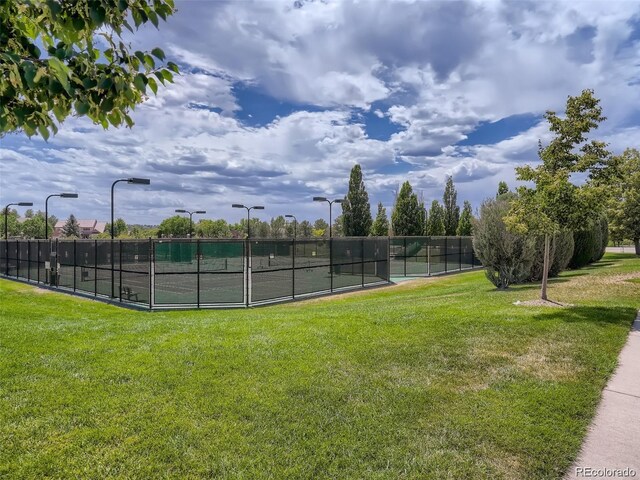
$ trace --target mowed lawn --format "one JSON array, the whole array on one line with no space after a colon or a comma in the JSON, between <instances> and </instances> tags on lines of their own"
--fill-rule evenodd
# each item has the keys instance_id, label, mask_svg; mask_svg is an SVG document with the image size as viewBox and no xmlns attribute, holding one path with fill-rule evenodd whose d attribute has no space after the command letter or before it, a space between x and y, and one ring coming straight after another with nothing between
<instances>
[{"instance_id":1,"label":"mowed lawn","mask_svg":"<svg viewBox=\"0 0 640 480\"><path fill-rule=\"evenodd\" d=\"M496 291L480 271L412 282L384 289L249 310L137 312L4 280L0 281L0 478L275 478L395 479L400 478L560 478L574 459L640 304L640 258L612 253L594 266L566 274L551 284L550 297L576 305L571 308L516 307L513 302L537 297L537 285L518 286L507 292Z\"/></svg>"}]
</instances>

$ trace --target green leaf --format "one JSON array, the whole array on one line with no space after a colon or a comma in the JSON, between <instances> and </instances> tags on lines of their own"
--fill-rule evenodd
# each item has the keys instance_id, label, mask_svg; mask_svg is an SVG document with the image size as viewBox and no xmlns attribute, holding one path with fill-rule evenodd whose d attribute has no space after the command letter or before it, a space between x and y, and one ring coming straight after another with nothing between
<instances>
[{"instance_id":1,"label":"green leaf","mask_svg":"<svg viewBox=\"0 0 640 480\"><path fill-rule=\"evenodd\" d=\"M48 60L48 64L54 75L68 94L71 94L71 86L69 81L69 77L71 72L69 68L61 62L58 58L54 57L50 57Z\"/></svg>"},{"instance_id":2,"label":"green leaf","mask_svg":"<svg viewBox=\"0 0 640 480\"><path fill-rule=\"evenodd\" d=\"M142 74L140 73L136 75L134 80L134 84L138 90L142 92L146 92L146 88L147 78Z\"/></svg>"},{"instance_id":3,"label":"green leaf","mask_svg":"<svg viewBox=\"0 0 640 480\"><path fill-rule=\"evenodd\" d=\"M168 62L167 65L167 67L171 70L176 73L179 73L179 68L176 64L172 62Z\"/></svg>"},{"instance_id":4,"label":"green leaf","mask_svg":"<svg viewBox=\"0 0 640 480\"><path fill-rule=\"evenodd\" d=\"M165 55L162 49L155 47L151 52L155 57L161 60L163 60L165 59Z\"/></svg>"},{"instance_id":5,"label":"green leaf","mask_svg":"<svg viewBox=\"0 0 640 480\"><path fill-rule=\"evenodd\" d=\"M158 17L156 13L152 10L149 10L148 15L149 20L150 20L155 27L158 28Z\"/></svg>"},{"instance_id":6,"label":"green leaf","mask_svg":"<svg viewBox=\"0 0 640 480\"><path fill-rule=\"evenodd\" d=\"M162 69L162 74L165 79L166 80L172 83L173 83L173 76L169 70L165 69L163 71Z\"/></svg>"},{"instance_id":7,"label":"green leaf","mask_svg":"<svg viewBox=\"0 0 640 480\"><path fill-rule=\"evenodd\" d=\"M125 114L124 115L124 119L128 127L131 128L134 124L133 120L131 119L129 115Z\"/></svg>"},{"instance_id":8,"label":"green leaf","mask_svg":"<svg viewBox=\"0 0 640 480\"><path fill-rule=\"evenodd\" d=\"M47 141L50 135L50 134L46 126L41 124L41 125L38 126L38 130L43 138Z\"/></svg>"},{"instance_id":9,"label":"green leaf","mask_svg":"<svg viewBox=\"0 0 640 480\"><path fill-rule=\"evenodd\" d=\"M79 100L74 103L76 112L80 115L84 115L88 113L90 108L88 103Z\"/></svg>"},{"instance_id":10,"label":"green leaf","mask_svg":"<svg viewBox=\"0 0 640 480\"><path fill-rule=\"evenodd\" d=\"M100 109L105 113L110 112L113 108L114 103L112 98L108 97L104 99L100 105Z\"/></svg>"},{"instance_id":11,"label":"green leaf","mask_svg":"<svg viewBox=\"0 0 640 480\"><path fill-rule=\"evenodd\" d=\"M100 26L104 22L106 14L105 10L101 7L97 6L99 7L91 7L90 10L90 16L96 25Z\"/></svg>"},{"instance_id":12,"label":"green leaf","mask_svg":"<svg viewBox=\"0 0 640 480\"><path fill-rule=\"evenodd\" d=\"M97 81L95 79L87 77L88 78L83 79L82 83L84 88L88 90L89 89L93 88L97 85Z\"/></svg>"},{"instance_id":13,"label":"green leaf","mask_svg":"<svg viewBox=\"0 0 640 480\"><path fill-rule=\"evenodd\" d=\"M34 81L37 71L35 67L32 63L28 62L30 63L25 63L24 68L23 66L25 80L30 88L32 88L36 85Z\"/></svg>"},{"instance_id":14,"label":"green leaf","mask_svg":"<svg viewBox=\"0 0 640 480\"><path fill-rule=\"evenodd\" d=\"M79 16L74 16L72 23L73 27L76 31L80 31L84 29L85 25L83 18Z\"/></svg>"},{"instance_id":15,"label":"green leaf","mask_svg":"<svg viewBox=\"0 0 640 480\"><path fill-rule=\"evenodd\" d=\"M120 113L118 110L114 110L109 114L107 116L112 125L116 127L120 125L122 121L121 118Z\"/></svg>"},{"instance_id":16,"label":"green leaf","mask_svg":"<svg viewBox=\"0 0 640 480\"><path fill-rule=\"evenodd\" d=\"M106 77L100 82L99 87L101 89L106 90L110 89L113 84L113 81L108 77Z\"/></svg>"},{"instance_id":17,"label":"green leaf","mask_svg":"<svg viewBox=\"0 0 640 480\"><path fill-rule=\"evenodd\" d=\"M62 122L65 118L66 117L66 113L64 109L59 105L55 105L52 110L58 121Z\"/></svg>"},{"instance_id":18,"label":"green leaf","mask_svg":"<svg viewBox=\"0 0 640 480\"><path fill-rule=\"evenodd\" d=\"M128 8L128 4L126 0L119 0L118 4L118 8L120 12L123 12Z\"/></svg>"},{"instance_id":19,"label":"green leaf","mask_svg":"<svg viewBox=\"0 0 640 480\"><path fill-rule=\"evenodd\" d=\"M153 59L150 55L145 55L144 58L144 62L146 66L150 69L156 68L155 67L155 62Z\"/></svg>"},{"instance_id":20,"label":"green leaf","mask_svg":"<svg viewBox=\"0 0 640 480\"><path fill-rule=\"evenodd\" d=\"M148 84L154 94L158 94L157 93L158 86L155 80L151 77L149 77L148 80Z\"/></svg>"}]
</instances>

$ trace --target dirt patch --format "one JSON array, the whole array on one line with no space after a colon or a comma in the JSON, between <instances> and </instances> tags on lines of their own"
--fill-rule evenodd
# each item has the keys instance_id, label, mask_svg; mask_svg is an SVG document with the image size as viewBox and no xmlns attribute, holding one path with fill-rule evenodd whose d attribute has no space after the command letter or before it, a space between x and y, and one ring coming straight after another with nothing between
<instances>
[{"instance_id":1,"label":"dirt patch","mask_svg":"<svg viewBox=\"0 0 640 480\"><path fill-rule=\"evenodd\" d=\"M574 306L571 304L539 299L523 301L518 301L514 302L514 305L519 306L547 307L552 307L556 308L569 307Z\"/></svg>"}]
</instances>

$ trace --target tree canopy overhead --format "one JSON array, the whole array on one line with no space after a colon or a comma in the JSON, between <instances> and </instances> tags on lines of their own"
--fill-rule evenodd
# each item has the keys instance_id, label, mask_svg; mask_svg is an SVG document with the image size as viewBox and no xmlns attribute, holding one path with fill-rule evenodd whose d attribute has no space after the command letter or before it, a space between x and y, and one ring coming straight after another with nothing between
<instances>
[{"instance_id":1,"label":"tree canopy overhead","mask_svg":"<svg viewBox=\"0 0 640 480\"><path fill-rule=\"evenodd\" d=\"M140 26L149 22L155 26L175 12L173 0L78 0L71 1L51 0L34 0L29 2L11 1L0 1L0 137L7 133L24 131L28 136L39 134L46 139L58 130L58 124L70 115L87 116L94 122L106 128L110 126L133 125L129 112L143 101L148 90L157 93L158 83L173 82L172 72L178 73L178 68L172 61L162 65L166 54L159 48L153 48L151 52L131 51L124 38L125 29L133 33Z\"/></svg>"}]
</instances>

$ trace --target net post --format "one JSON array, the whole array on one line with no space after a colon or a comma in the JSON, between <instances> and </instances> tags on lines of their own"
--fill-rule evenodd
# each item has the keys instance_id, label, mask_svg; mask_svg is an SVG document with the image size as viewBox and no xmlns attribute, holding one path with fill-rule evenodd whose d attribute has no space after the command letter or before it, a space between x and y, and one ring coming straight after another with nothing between
<instances>
[{"instance_id":1,"label":"net post","mask_svg":"<svg viewBox=\"0 0 640 480\"><path fill-rule=\"evenodd\" d=\"M196 285L197 291L197 308L200 308L200 258L201 252L200 243L200 239L196 239L196 246L197 268L197 287Z\"/></svg>"}]
</instances>

